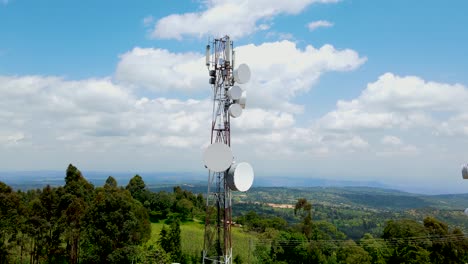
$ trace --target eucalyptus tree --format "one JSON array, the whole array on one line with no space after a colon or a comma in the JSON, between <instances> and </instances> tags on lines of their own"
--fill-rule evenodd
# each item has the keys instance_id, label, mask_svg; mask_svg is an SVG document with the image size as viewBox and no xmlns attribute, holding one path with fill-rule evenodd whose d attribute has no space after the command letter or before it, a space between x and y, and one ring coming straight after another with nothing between
<instances>
[{"instance_id":1,"label":"eucalyptus tree","mask_svg":"<svg viewBox=\"0 0 468 264\"><path fill-rule=\"evenodd\" d=\"M137 201L133 199L129 191L117 187L117 182L110 176L103 187L97 189L94 197L84 219L85 234L81 253L82 259L85 263L131 263L138 255L138 245L148 240L151 232L151 228L146 209Z\"/></svg>"},{"instance_id":2,"label":"eucalyptus tree","mask_svg":"<svg viewBox=\"0 0 468 264\"><path fill-rule=\"evenodd\" d=\"M69 262L72 264L76 264L79 260L80 244L82 232L83 220L94 196L94 186L85 179L80 170L71 164L70 164L66 171L64 193L60 198L60 208L63 213L61 219L62 224L65 226L65 234L67 247L67 251L69 256Z\"/></svg>"},{"instance_id":3,"label":"eucalyptus tree","mask_svg":"<svg viewBox=\"0 0 468 264\"><path fill-rule=\"evenodd\" d=\"M0 181L0 264L8 263L9 251L12 246L15 237L18 232L20 201L19 197L13 191L11 187Z\"/></svg>"}]
</instances>

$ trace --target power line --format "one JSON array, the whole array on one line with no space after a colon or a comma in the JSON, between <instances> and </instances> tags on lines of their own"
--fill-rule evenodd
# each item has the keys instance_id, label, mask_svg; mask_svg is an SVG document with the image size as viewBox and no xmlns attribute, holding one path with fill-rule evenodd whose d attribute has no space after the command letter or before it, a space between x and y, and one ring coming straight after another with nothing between
<instances>
[{"instance_id":1,"label":"power line","mask_svg":"<svg viewBox=\"0 0 468 264\"><path fill-rule=\"evenodd\" d=\"M356 241L349 239L332 239L310 240L290 239L292 240L272 239L264 239L254 240L253 245L278 245L282 247L297 247L298 245L315 244L324 244L329 246L335 244L345 244L348 246L367 246L372 245L376 243L381 243L393 246L406 243L431 243L454 242L464 241L468 242L468 236L460 234L452 234L448 235L433 235L413 237L397 238L391 238L387 239L381 238L373 238L363 239Z\"/></svg>"}]
</instances>

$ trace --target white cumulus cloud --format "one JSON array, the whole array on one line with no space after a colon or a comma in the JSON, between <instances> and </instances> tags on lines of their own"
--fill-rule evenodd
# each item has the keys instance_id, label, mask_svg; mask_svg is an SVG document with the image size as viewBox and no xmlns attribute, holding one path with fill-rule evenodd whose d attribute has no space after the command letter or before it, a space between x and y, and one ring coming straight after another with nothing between
<instances>
[{"instance_id":1,"label":"white cumulus cloud","mask_svg":"<svg viewBox=\"0 0 468 264\"><path fill-rule=\"evenodd\" d=\"M132 50L120 56L120 62L118 63L115 75L117 80L128 85L133 85L157 92L180 91L188 92L198 91L204 88L208 87L208 82L206 66L204 64L204 59L200 53L173 53L165 49L149 48L141 48L137 47Z\"/></svg>"},{"instance_id":2,"label":"white cumulus cloud","mask_svg":"<svg viewBox=\"0 0 468 264\"><path fill-rule=\"evenodd\" d=\"M368 158L385 160L390 158L399 162L393 164L402 168L410 166L421 171L450 166L451 162L461 162L466 156L466 151L463 147L468 135L468 111L465 106L468 99L468 87L458 84L450 84L427 81L415 76L402 77L391 73L386 73L378 78L375 82L369 83L359 96L350 100L339 100L334 110L330 111L314 122L314 128L323 135L336 134L357 135L369 144L369 153L360 155Z\"/></svg>"},{"instance_id":3,"label":"white cumulus cloud","mask_svg":"<svg viewBox=\"0 0 468 264\"><path fill-rule=\"evenodd\" d=\"M204 2L204 10L200 12L195 12L180 14L174 14L164 17L157 21L152 36L156 38L172 39L181 39L185 36L190 36L201 37L207 35L211 35L220 36L228 33L231 37L236 38L248 35L260 30L267 30L272 19L276 16L282 14L296 14L301 12L308 6L315 3L335 3L340 0L297 0L293 1L273 0L209 0Z\"/></svg>"},{"instance_id":4,"label":"white cumulus cloud","mask_svg":"<svg viewBox=\"0 0 468 264\"><path fill-rule=\"evenodd\" d=\"M311 31L313 31L319 28L328 28L334 26L334 23L324 20L320 20L318 21L314 21L307 24L308 29Z\"/></svg>"},{"instance_id":5,"label":"white cumulus cloud","mask_svg":"<svg viewBox=\"0 0 468 264\"><path fill-rule=\"evenodd\" d=\"M382 138L381 142L386 145L401 145L402 143L401 139L395 136L389 136L387 135Z\"/></svg>"},{"instance_id":6,"label":"white cumulus cloud","mask_svg":"<svg viewBox=\"0 0 468 264\"><path fill-rule=\"evenodd\" d=\"M298 113L302 112L302 107L291 102L299 94L309 91L324 73L338 71L350 71L356 69L366 61L366 57L361 57L356 51L348 49L339 50L330 45L325 45L319 48L308 45L302 50L293 42L285 40L278 42L269 42L258 45L246 45L236 47L237 63L247 63L251 69L252 75L251 81L243 86L247 91L249 107L279 110L292 113ZM158 93L177 92L191 93L196 92L209 92L209 87L207 70L204 64L204 56L197 53L173 53L163 49L147 48L136 48L122 55L116 71L116 80L130 86L142 87Z\"/></svg>"},{"instance_id":7,"label":"white cumulus cloud","mask_svg":"<svg viewBox=\"0 0 468 264\"><path fill-rule=\"evenodd\" d=\"M467 112L464 106L468 100L468 89L462 85L458 84L448 84L432 82L427 82L420 78L414 76L402 77L388 73L379 77L377 81L368 85L358 98L348 101L338 101L336 109L326 114L320 121L322 127L335 130L383 129L396 128L404 129L412 127L431 127L438 126L441 121L437 114L442 115L454 116L454 113Z\"/></svg>"}]
</instances>

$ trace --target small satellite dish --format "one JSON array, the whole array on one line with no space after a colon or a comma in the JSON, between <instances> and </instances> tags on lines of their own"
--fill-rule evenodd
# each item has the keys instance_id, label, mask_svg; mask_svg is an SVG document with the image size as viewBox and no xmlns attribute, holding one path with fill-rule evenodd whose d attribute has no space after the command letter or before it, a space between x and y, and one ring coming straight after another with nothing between
<instances>
[{"instance_id":1,"label":"small satellite dish","mask_svg":"<svg viewBox=\"0 0 468 264\"><path fill-rule=\"evenodd\" d=\"M250 75L251 75L249 67L245 64L240 64L238 68L234 71L234 79L236 83L242 84L247 83L250 79Z\"/></svg>"},{"instance_id":2,"label":"small satellite dish","mask_svg":"<svg viewBox=\"0 0 468 264\"><path fill-rule=\"evenodd\" d=\"M241 105L240 105L236 103L230 105L228 111L231 117L235 118L240 117L242 113L242 109Z\"/></svg>"},{"instance_id":3,"label":"small satellite dish","mask_svg":"<svg viewBox=\"0 0 468 264\"><path fill-rule=\"evenodd\" d=\"M464 212L464 214L468 216L468 208L466 208Z\"/></svg>"},{"instance_id":4,"label":"small satellite dish","mask_svg":"<svg viewBox=\"0 0 468 264\"><path fill-rule=\"evenodd\" d=\"M222 172L228 169L232 163L233 159L233 155L230 147L223 143L218 142L212 144L208 146L203 155L204 163L208 169L214 172Z\"/></svg>"},{"instance_id":5,"label":"small satellite dish","mask_svg":"<svg viewBox=\"0 0 468 264\"><path fill-rule=\"evenodd\" d=\"M463 166L462 169L462 175L463 179L468 179L468 164L467 164Z\"/></svg>"},{"instance_id":6,"label":"small satellite dish","mask_svg":"<svg viewBox=\"0 0 468 264\"><path fill-rule=\"evenodd\" d=\"M241 98L242 94L242 89L238 86L233 86L228 89L227 94L231 100L237 100Z\"/></svg>"},{"instance_id":7,"label":"small satellite dish","mask_svg":"<svg viewBox=\"0 0 468 264\"><path fill-rule=\"evenodd\" d=\"M228 186L231 190L244 192L248 191L251 187L253 183L254 177L254 173L251 165L245 162L239 163L234 163L229 170L227 176L226 181Z\"/></svg>"}]
</instances>

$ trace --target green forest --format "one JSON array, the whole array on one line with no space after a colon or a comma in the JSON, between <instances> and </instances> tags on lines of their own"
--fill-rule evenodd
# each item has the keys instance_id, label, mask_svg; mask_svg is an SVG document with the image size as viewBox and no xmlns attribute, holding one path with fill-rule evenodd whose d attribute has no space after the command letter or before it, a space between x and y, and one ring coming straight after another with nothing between
<instances>
[{"instance_id":1,"label":"green forest","mask_svg":"<svg viewBox=\"0 0 468 264\"><path fill-rule=\"evenodd\" d=\"M273 188L259 188L247 193L236 193L233 198L234 206L233 245L234 263L468 263L468 238L465 234L467 218L462 213L449 206L447 201L455 202L460 197L423 197L383 190L353 189L328 189L324 190ZM126 185L121 185L110 175L102 187L96 187L87 180L77 168L70 164L66 170L64 186L52 187L48 185L40 189L23 191L14 189L0 181L0 264L13 263L201 263L203 242L204 216L207 208L203 194L177 186L165 191L147 187L141 176L135 174Z\"/></svg>"}]
</instances>

